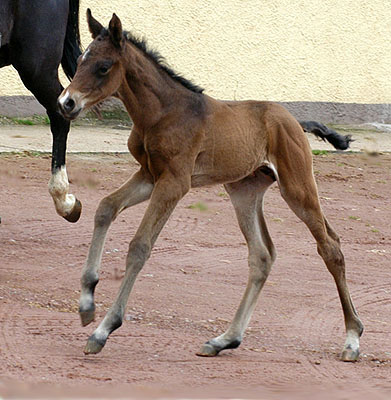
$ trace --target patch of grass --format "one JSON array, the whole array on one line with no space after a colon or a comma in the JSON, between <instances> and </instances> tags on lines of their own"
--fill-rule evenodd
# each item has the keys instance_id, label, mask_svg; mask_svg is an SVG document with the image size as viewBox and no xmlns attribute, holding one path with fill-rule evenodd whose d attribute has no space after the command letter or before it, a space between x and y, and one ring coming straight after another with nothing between
<instances>
[{"instance_id":1,"label":"patch of grass","mask_svg":"<svg viewBox=\"0 0 391 400\"><path fill-rule=\"evenodd\" d=\"M81 126L86 125L93 125L114 126L119 125L125 128L132 126L132 122L126 110L119 107L108 110L101 110L100 113L102 117L102 121L94 111L89 111L73 122L73 125ZM50 125L50 121L47 115L34 115L26 117L9 117L0 115L0 125L24 125L28 126L39 125Z\"/></svg>"},{"instance_id":2,"label":"patch of grass","mask_svg":"<svg viewBox=\"0 0 391 400\"><path fill-rule=\"evenodd\" d=\"M362 219L360 217L354 216L349 216L348 218L352 220L360 221Z\"/></svg>"},{"instance_id":3,"label":"patch of grass","mask_svg":"<svg viewBox=\"0 0 391 400\"><path fill-rule=\"evenodd\" d=\"M23 125L34 125L34 122L32 120L28 119L15 118L11 118L16 124Z\"/></svg>"},{"instance_id":4,"label":"patch of grass","mask_svg":"<svg viewBox=\"0 0 391 400\"><path fill-rule=\"evenodd\" d=\"M14 157L18 158L18 157L22 158L26 157L30 157L46 159L50 159L51 157L51 153L38 151L33 151L26 150L22 151L15 151L7 153L7 155L4 153L2 155Z\"/></svg>"},{"instance_id":5,"label":"patch of grass","mask_svg":"<svg viewBox=\"0 0 391 400\"><path fill-rule=\"evenodd\" d=\"M41 115L34 115L27 118L14 117L0 116L0 125L25 125L29 126L38 125L50 125L50 121L48 117L49 116Z\"/></svg>"},{"instance_id":6,"label":"patch of grass","mask_svg":"<svg viewBox=\"0 0 391 400\"><path fill-rule=\"evenodd\" d=\"M34 151L25 151L23 152L25 156L32 157L40 157L42 156L42 152L36 151L32 150Z\"/></svg>"},{"instance_id":7,"label":"patch of grass","mask_svg":"<svg viewBox=\"0 0 391 400\"><path fill-rule=\"evenodd\" d=\"M205 203L201 202L197 202L195 203L190 205L186 208L193 209L195 209L201 211L207 211L208 209L207 205Z\"/></svg>"},{"instance_id":8,"label":"patch of grass","mask_svg":"<svg viewBox=\"0 0 391 400\"><path fill-rule=\"evenodd\" d=\"M330 153L326 150L312 150L312 154L315 155L327 155Z\"/></svg>"}]
</instances>

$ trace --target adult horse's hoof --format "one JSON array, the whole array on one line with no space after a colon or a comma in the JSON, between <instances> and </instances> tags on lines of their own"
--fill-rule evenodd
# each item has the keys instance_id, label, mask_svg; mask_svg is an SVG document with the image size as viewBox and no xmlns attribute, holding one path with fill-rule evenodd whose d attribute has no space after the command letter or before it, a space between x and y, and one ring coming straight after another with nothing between
<instances>
[{"instance_id":1,"label":"adult horse's hoof","mask_svg":"<svg viewBox=\"0 0 391 400\"><path fill-rule=\"evenodd\" d=\"M345 362L354 362L358 361L360 352L358 351L360 350L354 350L350 348L346 348L348 349L344 349L341 355L341 360Z\"/></svg>"},{"instance_id":2,"label":"adult horse's hoof","mask_svg":"<svg viewBox=\"0 0 391 400\"><path fill-rule=\"evenodd\" d=\"M213 345L208 342L206 342L202 347L196 354L197 356L206 357L212 357L217 356L219 352Z\"/></svg>"},{"instance_id":3,"label":"adult horse's hoof","mask_svg":"<svg viewBox=\"0 0 391 400\"><path fill-rule=\"evenodd\" d=\"M81 323L83 327L86 326L95 320L95 307L94 309L86 311L80 311L79 309L80 320L81 318Z\"/></svg>"},{"instance_id":4,"label":"adult horse's hoof","mask_svg":"<svg viewBox=\"0 0 391 400\"><path fill-rule=\"evenodd\" d=\"M77 199L75 200L75 204L73 208L70 213L69 213L64 216L63 217L68 221L72 223L74 223L78 221L80 217L82 208L82 206L81 202Z\"/></svg>"},{"instance_id":5,"label":"adult horse's hoof","mask_svg":"<svg viewBox=\"0 0 391 400\"><path fill-rule=\"evenodd\" d=\"M92 335L88 340L84 350L84 354L88 355L89 354L96 354L100 352L103 348L105 344L105 341L100 340L96 339L94 335Z\"/></svg>"}]
</instances>

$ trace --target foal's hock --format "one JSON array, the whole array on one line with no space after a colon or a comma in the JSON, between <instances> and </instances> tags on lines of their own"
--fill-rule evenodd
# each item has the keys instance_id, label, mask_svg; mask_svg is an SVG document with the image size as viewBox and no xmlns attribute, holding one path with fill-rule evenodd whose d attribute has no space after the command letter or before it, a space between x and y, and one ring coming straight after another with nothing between
<instances>
[{"instance_id":1,"label":"foal's hock","mask_svg":"<svg viewBox=\"0 0 391 400\"><path fill-rule=\"evenodd\" d=\"M146 200L150 201L138 230L130 243L126 263L126 272L115 302L88 341L84 352L88 354L101 352L110 333L121 326L128 298L138 273L142 269L161 230L180 199L193 187L214 184L224 184L234 206L240 227L248 245L249 279L244 295L232 322L225 333L206 342L197 354L201 356L216 356L221 350L239 347L261 290L268 276L276 256L273 243L268 232L263 212L263 198L268 187L277 181L282 196L293 211L308 227L317 243L318 251L335 281L342 305L347 335L341 358L345 361L356 361L359 355L359 340L363 327L351 301L345 277L345 264L338 237L322 213L312 169L312 154L306 137L300 125L286 109L273 103L256 101L230 102L216 100L202 93L201 89L172 71L158 54L150 51L144 42L123 31L119 18L114 14L107 29L94 19L88 9L87 18L93 40L81 58L73 81L58 98L63 115L70 119L76 118L82 110L95 104L112 95L119 97L125 105L134 123L128 142L129 151L140 164L140 170L118 189L101 201L96 213L92 241L81 279L80 317L83 325L89 324L95 317L94 292L97 283L106 233L112 221L125 209Z\"/></svg>"}]
</instances>

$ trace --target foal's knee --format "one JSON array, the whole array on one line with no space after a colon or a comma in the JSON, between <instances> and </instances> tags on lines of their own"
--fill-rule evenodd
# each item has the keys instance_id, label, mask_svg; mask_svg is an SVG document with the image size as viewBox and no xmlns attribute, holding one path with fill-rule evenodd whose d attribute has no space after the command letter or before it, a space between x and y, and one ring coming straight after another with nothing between
<instances>
[{"instance_id":1,"label":"foal's knee","mask_svg":"<svg viewBox=\"0 0 391 400\"><path fill-rule=\"evenodd\" d=\"M330 239L322 243L318 243L318 253L323 259L326 265L329 270L335 277L340 274L344 274L345 270L345 266L344 257L339 244L336 240L329 238Z\"/></svg>"},{"instance_id":2,"label":"foal's knee","mask_svg":"<svg viewBox=\"0 0 391 400\"><path fill-rule=\"evenodd\" d=\"M95 218L94 222L96 227L103 227L108 225L115 219L116 213L116 208L113 203L110 199L109 197L104 197L101 201L97 209L95 214Z\"/></svg>"},{"instance_id":3,"label":"foal's knee","mask_svg":"<svg viewBox=\"0 0 391 400\"><path fill-rule=\"evenodd\" d=\"M271 270L271 268L275 258L275 251L274 253L265 248L262 248L255 252L249 256L249 260L250 274L252 282L258 285L263 285L267 278Z\"/></svg>"},{"instance_id":4,"label":"foal's knee","mask_svg":"<svg viewBox=\"0 0 391 400\"><path fill-rule=\"evenodd\" d=\"M131 264L134 269L138 271L142 268L144 264L148 259L151 253L152 247L150 243L144 240L138 238L134 238L130 243L128 252L127 261L127 269Z\"/></svg>"}]
</instances>

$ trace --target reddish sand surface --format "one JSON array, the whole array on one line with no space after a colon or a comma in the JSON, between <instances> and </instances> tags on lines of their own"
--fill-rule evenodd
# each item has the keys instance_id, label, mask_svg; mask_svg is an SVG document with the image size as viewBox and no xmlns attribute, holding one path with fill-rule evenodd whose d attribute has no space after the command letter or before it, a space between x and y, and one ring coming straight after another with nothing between
<instances>
[{"instance_id":1,"label":"reddish sand surface","mask_svg":"<svg viewBox=\"0 0 391 400\"><path fill-rule=\"evenodd\" d=\"M94 212L100 199L124 182L138 167L128 155L69 155L67 165L72 191L83 203L83 213L79 222L71 224L57 216L46 186L50 176L50 157L25 154L0 156L0 382L0 397L54 397L58 394L129 397L198 397L345 399L389 399L391 395L391 234L390 180L391 155L333 154L314 156L314 169L325 214L340 236L346 261L348 282L355 305L365 326L361 344L361 358L356 364L339 362L339 354L345 340L342 313L334 282L317 253L314 241L304 224L297 219L281 198L276 184L266 194L265 213L278 255L241 346L237 349L225 351L215 358L199 358L195 354L203 342L223 332L232 318L246 285L248 273L246 245L238 227L231 203L222 186L192 190L180 203L162 232L149 260L140 274L130 298L123 326L111 335L103 351L95 356L83 354L84 344L106 312L115 296L123 275L128 244L135 232L145 209L146 203L127 210L119 216L110 229L104 252L100 281L96 291L97 321L82 329L77 312L81 270L85 260L92 232Z\"/></svg>"}]
</instances>

